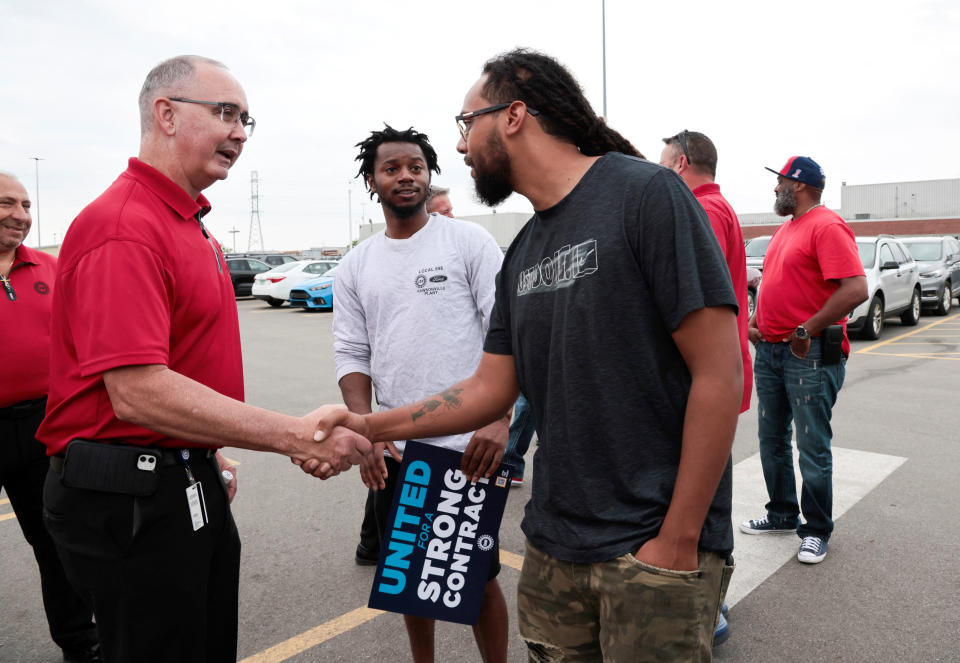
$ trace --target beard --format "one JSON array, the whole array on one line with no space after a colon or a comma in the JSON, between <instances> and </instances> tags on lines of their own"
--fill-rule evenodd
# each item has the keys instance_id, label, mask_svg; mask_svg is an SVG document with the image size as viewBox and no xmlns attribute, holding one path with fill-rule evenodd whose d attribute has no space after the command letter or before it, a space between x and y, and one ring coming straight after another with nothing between
<instances>
[{"instance_id":1,"label":"beard","mask_svg":"<svg viewBox=\"0 0 960 663\"><path fill-rule=\"evenodd\" d=\"M501 139L497 133L492 132L486 141L487 153L480 159L474 159L472 164L475 174L475 188L477 196L481 203L489 207L495 207L508 198L514 191L510 180L511 164L510 158Z\"/></svg>"},{"instance_id":2,"label":"beard","mask_svg":"<svg viewBox=\"0 0 960 663\"><path fill-rule=\"evenodd\" d=\"M405 205L400 205L387 201L382 201L383 206L387 208L399 219L408 219L416 215L425 206L425 196L418 202Z\"/></svg>"},{"instance_id":3,"label":"beard","mask_svg":"<svg viewBox=\"0 0 960 663\"><path fill-rule=\"evenodd\" d=\"M777 194L774 206L775 213L779 216L786 216L794 214L797 207L797 203L793 189L789 187L783 187Z\"/></svg>"}]
</instances>

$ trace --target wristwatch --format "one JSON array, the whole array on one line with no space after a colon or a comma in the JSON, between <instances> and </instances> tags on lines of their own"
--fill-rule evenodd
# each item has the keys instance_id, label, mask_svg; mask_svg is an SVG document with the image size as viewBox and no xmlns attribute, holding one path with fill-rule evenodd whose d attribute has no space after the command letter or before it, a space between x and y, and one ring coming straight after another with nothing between
<instances>
[{"instance_id":1,"label":"wristwatch","mask_svg":"<svg viewBox=\"0 0 960 663\"><path fill-rule=\"evenodd\" d=\"M796 329L795 333L795 337L800 340L805 340L810 338L809 334L803 325L799 325Z\"/></svg>"}]
</instances>

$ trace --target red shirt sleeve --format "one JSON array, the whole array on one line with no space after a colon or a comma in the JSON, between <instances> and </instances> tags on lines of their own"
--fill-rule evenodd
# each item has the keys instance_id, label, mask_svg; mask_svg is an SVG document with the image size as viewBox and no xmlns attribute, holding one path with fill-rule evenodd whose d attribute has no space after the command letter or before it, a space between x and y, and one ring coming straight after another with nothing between
<instances>
[{"instance_id":1,"label":"red shirt sleeve","mask_svg":"<svg viewBox=\"0 0 960 663\"><path fill-rule=\"evenodd\" d=\"M74 310L70 317L70 330L75 346L81 374L85 377L123 366L153 364L167 364L169 360L172 278L158 255L148 247L136 241L110 240L83 256L77 264L69 284L69 299Z\"/></svg>"},{"instance_id":2,"label":"red shirt sleeve","mask_svg":"<svg viewBox=\"0 0 960 663\"><path fill-rule=\"evenodd\" d=\"M815 235L815 249L823 280L835 280L864 275L864 269L856 245L855 236L852 230L846 224L838 223L830 223L822 226Z\"/></svg>"}]
</instances>

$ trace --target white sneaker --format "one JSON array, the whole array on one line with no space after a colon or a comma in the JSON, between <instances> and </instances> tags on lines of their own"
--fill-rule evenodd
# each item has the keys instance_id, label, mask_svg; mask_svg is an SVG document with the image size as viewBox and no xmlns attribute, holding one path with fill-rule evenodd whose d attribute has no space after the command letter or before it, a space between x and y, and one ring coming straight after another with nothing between
<instances>
[{"instance_id":1,"label":"white sneaker","mask_svg":"<svg viewBox=\"0 0 960 663\"><path fill-rule=\"evenodd\" d=\"M798 561L809 564L815 564L821 562L825 557L827 553L827 541L815 536L808 536L803 539L797 555Z\"/></svg>"}]
</instances>

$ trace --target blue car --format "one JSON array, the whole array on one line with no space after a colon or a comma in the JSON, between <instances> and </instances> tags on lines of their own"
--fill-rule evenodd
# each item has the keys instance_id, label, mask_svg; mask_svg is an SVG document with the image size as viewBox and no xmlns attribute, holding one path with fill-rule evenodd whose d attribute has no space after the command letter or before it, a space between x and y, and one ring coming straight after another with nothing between
<instances>
[{"instance_id":1,"label":"blue car","mask_svg":"<svg viewBox=\"0 0 960 663\"><path fill-rule=\"evenodd\" d=\"M301 307L310 310L319 310L324 309L333 310L333 285L335 277L336 266L325 272L322 276L305 282L290 291L289 303L291 307Z\"/></svg>"}]
</instances>

